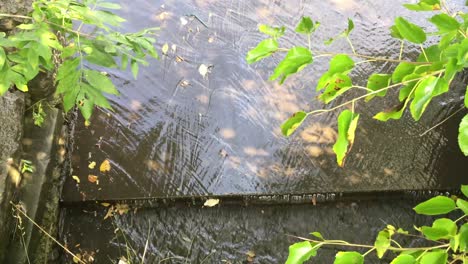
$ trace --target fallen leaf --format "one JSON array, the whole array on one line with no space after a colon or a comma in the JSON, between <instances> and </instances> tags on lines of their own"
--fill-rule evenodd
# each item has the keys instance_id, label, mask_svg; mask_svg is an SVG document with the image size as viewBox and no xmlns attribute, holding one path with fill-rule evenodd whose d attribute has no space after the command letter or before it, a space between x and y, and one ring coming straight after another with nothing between
<instances>
[{"instance_id":1,"label":"fallen leaf","mask_svg":"<svg viewBox=\"0 0 468 264\"><path fill-rule=\"evenodd\" d=\"M94 175L88 175L88 181L92 183L96 183L97 185L99 184L99 180L98 176Z\"/></svg>"},{"instance_id":2,"label":"fallen leaf","mask_svg":"<svg viewBox=\"0 0 468 264\"><path fill-rule=\"evenodd\" d=\"M162 47L162 53L165 55L168 53L169 47L168 43L165 43Z\"/></svg>"},{"instance_id":3,"label":"fallen leaf","mask_svg":"<svg viewBox=\"0 0 468 264\"><path fill-rule=\"evenodd\" d=\"M250 250L246 253L247 257L247 262L251 263L253 262L256 255L254 251Z\"/></svg>"},{"instance_id":4,"label":"fallen leaf","mask_svg":"<svg viewBox=\"0 0 468 264\"><path fill-rule=\"evenodd\" d=\"M181 17L180 20L180 21L183 27L184 26L188 23L188 21L185 17Z\"/></svg>"},{"instance_id":5,"label":"fallen leaf","mask_svg":"<svg viewBox=\"0 0 468 264\"><path fill-rule=\"evenodd\" d=\"M100 204L105 207L109 207L110 205L110 203L109 203L104 202Z\"/></svg>"},{"instance_id":6,"label":"fallen leaf","mask_svg":"<svg viewBox=\"0 0 468 264\"><path fill-rule=\"evenodd\" d=\"M81 254L77 253L79 254L74 255L73 258L73 262L76 263L81 263Z\"/></svg>"},{"instance_id":7,"label":"fallen leaf","mask_svg":"<svg viewBox=\"0 0 468 264\"><path fill-rule=\"evenodd\" d=\"M122 256L119 260L118 264L128 264L128 262L125 257Z\"/></svg>"},{"instance_id":8,"label":"fallen leaf","mask_svg":"<svg viewBox=\"0 0 468 264\"><path fill-rule=\"evenodd\" d=\"M121 204L117 203L115 207L115 211L116 211L121 215L128 213L129 209L129 208L128 204Z\"/></svg>"},{"instance_id":9,"label":"fallen leaf","mask_svg":"<svg viewBox=\"0 0 468 264\"><path fill-rule=\"evenodd\" d=\"M109 208L106 214L103 219L105 220L106 219L113 216L114 214L114 206L113 206L109 207Z\"/></svg>"},{"instance_id":10,"label":"fallen leaf","mask_svg":"<svg viewBox=\"0 0 468 264\"><path fill-rule=\"evenodd\" d=\"M89 169L94 169L96 165L96 162L94 161L92 161L88 166Z\"/></svg>"},{"instance_id":11,"label":"fallen leaf","mask_svg":"<svg viewBox=\"0 0 468 264\"><path fill-rule=\"evenodd\" d=\"M109 160L107 159L105 160L104 160L101 164L99 168L100 172L109 172L111 169L111 165Z\"/></svg>"},{"instance_id":12,"label":"fallen leaf","mask_svg":"<svg viewBox=\"0 0 468 264\"><path fill-rule=\"evenodd\" d=\"M72 176L73 180L75 180L78 185L80 182L80 178L78 176L74 175Z\"/></svg>"},{"instance_id":13,"label":"fallen leaf","mask_svg":"<svg viewBox=\"0 0 468 264\"><path fill-rule=\"evenodd\" d=\"M174 44L172 44L171 47L172 52L175 53L177 48L178 47Z\"/></svg>"},{"instance_id":14,"label":"fallen leaf","mask_svg":"<svg viewBox=\"0 0 468 264\"><path fill-rule=\"evenodd\" d=\"M14 185L18 188L20 184L22 177L20 172L13 166L7 165L8 169L8 174L10 177L10 179Z\"/></svg>"},{"instance_id":15,"label":"fallen leaf","mask_svg":"<svg viewBox=\"0 0 468 264\"><path fill-rule=\"evenodd\" d=\"M209 199L205 201L204 206L208 207L212 207L218 205L220 201L219 199Z\"/></svg>"},{"instance_id":16,"label":"fallen leaf","mask_svg":"<svg viewBox=\"0 0 468 264\"><path fill-rule=\"evenodd\" d=\"M202 74L203 78L207 78L206 77L209 72L209 67L204 64L201 64L198 69L198 70L201 76Z\"/></svg>"},{"instance_id":17,"label":"fallen leaf","mask_svg":"<svg viewBox=\"0 0 468 264\"><path fill-rule=\"evenodd\" d=\"M84 123L85 127L89 127L91 123L89 122L91 121L86 120Z\"/></svg>"}]
</instances>

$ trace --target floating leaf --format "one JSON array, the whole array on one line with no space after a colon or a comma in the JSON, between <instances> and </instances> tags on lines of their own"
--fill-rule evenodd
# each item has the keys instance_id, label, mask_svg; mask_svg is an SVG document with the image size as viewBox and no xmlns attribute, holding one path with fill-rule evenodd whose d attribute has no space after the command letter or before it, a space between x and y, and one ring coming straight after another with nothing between
<instances>
[{"instance_id":1,"label":"floating leaf","mask_svg":"<svg viewBox=\"0 0 468 264\"><path fill-rule=\"evenodd\" d=\"M258 61L271 55L278 50L278 44L276 40L274 39L266 39L262 41L256 46L256 47L248 52L246 58L248 64L251 64Z\"/></svg>"},{"instance_id":2,"label":"floating leaf","mask_svg":"<svg viewBox=\"0 0 468 264\"><path fill-rule=\"evenodd\" d=\"M458 143L461 150L464 154L466 156L468 156L468 114L464 116L459 126Z\"/></svg>"},{"instance_id":3,"label":"floating leaf","mask_svg":"<svg viewBox=\"0 0 468 264\"><path fill-rule=\"evenodd\" d=\"M359 114L355 114L349 110L345 110L340 113L338 120L338 138L336 142L333 147L333 151L334 151L337 157L337 161L338 165L342 167L344 164L344 160L346 156L354 141L354 135L357 124L359 118Z\"/></svg>"},{"instance_id":4,"label":"floating leaf","mask_svg":"<svg viewBox=\"0 0 468 264\"><path fill-rule=\"evenodd\" d=\"M169 47L168 43L165 43L162 47L161 52L162 50L162 54L167 55L169 48Z\"/></svg>"},{"instance_id":5,"label":"floating leaf","mask_svg":"<svg viewBox=\"0 0 468 264\"><path fill-rule=\"evenodd\" d=\"M99 184L99 180L98 176L94 175L88 175L88 180L90 183L94 183Z\"/></svg>"},{"instance_id":6,"label":"floating leaf","mask_svg":"<svg viewBox=\"0 0 468 264\"><path fill-rule=\"evenodd\" d=\"M437 215L444 214L448 213L452 211L456 208L455 202L451 199L447 197L443 196L437 196L419 204L415 207L413 209L417 212L415 213L426 215Z\"/></svg>"},{"instance_id":7,"label":"floating leaf","mask_svg":"<svg viewBox=\"0 0 468 264\"><path fill-rule=\"evenodd\" d=\"M395 24L396 28L401 36L405 39L416 44L422 44L426 39L426 33L418 26L408 21L401 17L397 17L395 20Z\"/></svg>"},{"instance_id":8,"label":"floating leaf","mask_svg":"<svg viewBox=\"0 0 468 264\"><path fill-rule=\"evenodd\" d=\"M296 73L302 70L306 65L310 64L313 60L311 52L308 48L297 46L299 47L294 47L289 50L285 58L279 63L275 69L273 74L270 76L270 80L275 80L280 77L279 83L282 84L289 75Z\"/></svg>"},{"instance_id":9,"label":"floating leaf","mask_svg":"<svg viewBox=\"0 0 468 264\"><path fill-rule=\"evenodd\" d=\"M307 241L303 241L294 244L289 247L289 253L288 258L286 262L286 264L299 264L304 262L317 255L317 251L319 247L317 247L317 244L312 242Z\"/></svg>"},{"instance_id":10,"label":"floating leaf","mask_svg":"<svg viewBox=\"0 0 468 264\"><path fill-rule=\"evenodd\" d=\"M109 160L107 159L105 159L101 164L99 168L100 172L109 172L111 169L111 164Z\"/></svg>"},{"instance_id":11,"label":"floating leaf","mask_svg":"<svg viewBox=\"0 0 468 264\"><path fill-rule=\"evenodd\" d=\"M335 258L334 264L363 264L364 262L364 257L358 252L352 251L348 252L344 252L342 251L343 252L338 252Z\"/></svg>"},{"instance_id":12,"label":"floating leaf","mask_svg":"<svg viewBox=\"0 0 468 264\"><path fill-rule=\"evenodd\" d=\"M209 207L213 207L219 204L220 202L220 200L219 199L215 199L211 198L213 199L209 199L205 201L204 206Z\"/></svg>"},{"instance_id":13,"label":"floating leaf","mask_svg":"<svg viewBox=\"0 0 468 264\"><path fill-rule=\"evenodd\" d=\"M80 178L78 176L74 175L72 176L73 180L75 180L78 185L80 182Z\"/></svg>"},{"instance_id":14,"label":"floating leaf","mask_svg":"<svg viewBox=\"0 0 468 264\"><path fill-rule=\"evenodd\" d=\"M289 137L303 122L307 116L307 113L303 112L304 111L300 111L295 113L294 113L290 118L281 125L281 130L283 135L287 137Z\"/></svg>"},{"instance_id":15,"label":"floating leaf","mask_svg":"<svg viewBox=\"0 0 468 264\"><path fill-rule=\"evenodd\" d=\"M210 67L204 64L201 64L198 69L198 70L201 76L202 74L203 78L206 78L207 74L210 72Z\"/></svg>"},{"instance_id":16,"label":"floating leaf","mask_svg":"<svg viewBox=\"0 0 468 264\"><path fill-rule=\"evenodd\" d=\"M94 169L96 165L96 162L95 161L91 161L93 162L89 163L88 168L90 169Z\"/></svg>"}]
</instances>

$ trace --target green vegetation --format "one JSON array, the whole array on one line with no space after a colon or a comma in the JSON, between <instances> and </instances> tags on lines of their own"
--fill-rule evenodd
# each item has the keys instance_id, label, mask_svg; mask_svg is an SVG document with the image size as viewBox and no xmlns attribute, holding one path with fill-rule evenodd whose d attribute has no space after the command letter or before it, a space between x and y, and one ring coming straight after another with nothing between
<instances>
[{"instance_id":1,"label":"green vegetation","mask_svg":"<svg viewBox=\"0 0 468 264\"><path fill-rule=\"evenodd\" d=\"M324 246L333 246L357 249L358 248L368 249L364 254L356 251L341 251L336 254L335 263L358 264L363 263L366 256L374 250L379 258L383 258L386 252L393 252L395 257L391 262L393 264L409 264L418 263L425 264L468 263L468 224L466 221L468 214L468 201L458 197L453 197L437 196L417 205L414 209L416 213L424 215L441 215L456 211L462 211L462 216L455 220L444 218L439 218L435 220L431 226L414 227L420 234L410 234L408 231L389 225L378 233L374 245L367 245L355 244L340 240L330 240L326 239L318 232L310 233L316 239L310 239L302 238L303 241L291 245L289 249L289 256L286 264L295 264L302 263L317 255L317 251ZM404 237L405 236L424 238L432 246L419 247L411 248L403 247L394 237ZM460 191L468 198L468 185L463 185Z\"/></svg>"},{"instance_id":2,"label":"green vegetation","mask_svg":"<svg viewBox=\"0 0 468 264\"><path fill-rule=\"evenodd\" d=\"M13 33L7 36L4 32L0 32L0 96L13 87L24 92L29 92L28 84L41 73L52 73L56 86L56 96L60 98L63 103L63 110L67 112L77 106L85 119L88 123L95 106L112 109L104 94L120 94L106 73L101 70L108 68L120 68L125 71L129 63L133 76L137 77L139 65L147 65L147 56L158 57L153 44L156 40L151 37L158 28L146 29L136 33L122 33L118 30L124 19L109 11L119 9L119 4L97 0L85 0L81 1L65 0L36 0L33 4L33 12L27 16L0 14L0 18L11 18L23 20L23 24L18 25ZM34 120L36 125L41 125L45 116L40 103L34 106Z\"/></svg>"},{"instance_id":3,"label":"green vegetation","mask_svg":"<svg viewBox=\"0 0 468 264\"><path fill-rule=\"evenodd\" d=\"M456 75L468 66L468 15L460 11L452 12L445 6L443 1L435 0L422 0L416 4L406 4L405 7L411 10L437 12L428 20L438 28L436 32L427 32L419 26L414 24L402 17L397 17L390 31L391 36L401 41L401 48L398 58L387 58L370 56L357 53L350 39L350 34L354 28L354 22L349 19L347 28L335 37L324 41L327 45L339 38L345 38L350 46L352 53L340 53L324 52L311 50L311 36L320 24L309 17L302 17L295 30L297 33L306 35L309 47L299 46L288 48L279 47L278 39L285 34L285 27L273 27L265 25L260 25L258 30L271 37L262 41L254 48L248 52L246 59L248 63L254 63L279 52L286 52L286 56L275 68L269 80L278 80L281 85L290 76L299 72L312 63L316 57L331 57L329 68L317 81L316 90L319 94L318 99L326 104L330 103L340 96L351 90L363 90L363 94L350 100L332 107L309 111L301 111L294 114L280 126L284 136L291 136L296 129L304 122L306 118L337 110L342 110L338 117L338 137L333 149L336 155L338 166L344 166L345 159L353 144L355 133L360 115L355 111L355 103L363 100L367 102L377 97L385 97L389 89L398 90L398 103L390 110L385 110L374 115L375 119L386 122L391 119L400 119L407 107L415 121L419 120L432 100L436 97L449 91L450 85ZM369 76L365 87L354 84L350 75L358 63L390 62L395 64L393 72L375 73ZM468 115L466 115L460 124L458 142L463 153L468 156ZM403 60L402 55L405 45L418 45L421 51L416 61ZM426 46L422 45L429 40L435 45ZM468 96L465 96L465 106L468 107Z\"/></svg>"}]
</instances>

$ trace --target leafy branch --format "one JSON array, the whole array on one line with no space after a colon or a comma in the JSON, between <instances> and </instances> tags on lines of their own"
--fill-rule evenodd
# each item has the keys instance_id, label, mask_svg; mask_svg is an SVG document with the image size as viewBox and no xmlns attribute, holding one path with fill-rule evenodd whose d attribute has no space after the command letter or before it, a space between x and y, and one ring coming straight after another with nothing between
<instances>
[{"instance_id":1,"label":"leafy branch","mask_svg":"<svg viewBox=\"0 0 468 264\"><path fill-rule=\"evenodd\" d=\"M331 240L325 239L321 233L317 232L310 233L315 239L299 237L295 237L303 241L294 244L289 247L289 256L285 264L300 264L316 256L319 249L328 246L336 246L342 248L350 248L354 250L367 249L366 253L361 253L357 251L340 251L336 254L334 264L361 264L369 253L376 251L377 257L381 259L388 251L399 254L392 260L391 264L412 264L419 263L423 264L430 263L435 264L456 263L458 260L464 263L468 263L468 217L468 201L457 197L453 197L437 196L419 204L413 210L419 214L432 216L445 214L456 211L461 211L463 215L454 221L447 218L439 218L434 221L431 226L414 227L419 233L419 235L410 234L408 231L389 225L379 232L373 245L357 244L339 240ZM437 244L432 246L418 247L404 247L393 238L396 236L402 237L406 236L424 238L427 242ZM465 197L468 197L468 185L462 185L461 190Z\"/></svg>"},{"instance_id":2,"label":"leafy branch","mask_svg":"<svg viewBox=\"0 0 468 264\"><path fill-rule=\"evenodd\" d=\"M254 48L247 53L246 59L249 64L257 62L279 52L286 52L284 59L279 63L270 76L270 80L279 80L280 85L290 76L301 71L320 57L331 57L329 69L317 80L316 91L320 93L317 99L327 104L351 90L365 91L366 93L329 109L322 109L307 111L300 111L294 114L280 126L284 136L291 136L304 121L308 117L334 111L349 105L353 106L351 110L345 109L338 116L338 138L333 148L337 158L338 166L344 166L344 161L352 146L359 116L355 111L354 103L363 99L367 102L377 97L385 97L389 89L399 89L398 94L399 103L389 110L382 111L374 115L375 119L382 121L401 118L405 110L409 108L411 115L415 121L419 120L432 100L436 97L448 92L452 81L457 74L467 67L468 63L468 15L460 11L452 14L445 4L437 0L422 0L415 4L406 4L405 7L414 11L429 11L438 13L429 18L429 22L435 25L437 32L427 33L420 27L401 17L397 17L394 24L390 29L391 36L401 41L398 59L388 58L359 54L351 43L350 35L354 27L354 22L348 18L348 27L335 37L324 41L327 45L340 38L345 38L353 53L339 53L311 50L310 38L320 24L309 17L302 17L295 29L296 33L307 35L308 47L296 46L289 48L279 47L277 40L285 34L285 28L261 25L258 30L271 37L262 41ZM366 86L353 85L351 74L357 64L387 62L398 64L391 73L373 73L368 78ZM463 153L468 156L468 115L466 115L460 124L458 142ZM411 45L417 45L421 51L416 61L402 60L402 54L407 42ZM424 47L428 37L434 38L438 44ZM465 96L465 106L468 107L468 96Z\"/></svg>"}]
</instances>

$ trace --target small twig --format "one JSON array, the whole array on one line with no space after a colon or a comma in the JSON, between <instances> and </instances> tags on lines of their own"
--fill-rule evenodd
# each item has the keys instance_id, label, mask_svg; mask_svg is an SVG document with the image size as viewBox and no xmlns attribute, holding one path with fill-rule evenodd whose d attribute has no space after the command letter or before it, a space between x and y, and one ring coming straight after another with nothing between
<instances>
[{"instance_id":1,"label":"small twig","mask_svg":"<svg viewBox=\"0 0 468 264\"><path fill-rule=\"evenodd\" d=\"M354 55L356 55L356 52L352 43L350 39L348 38L350 37L346 37L346 39L350 46Z\"/></svg>"},{"instance_id":2,"label":"small twig","mask_svg":"<svg viewBox=\"0 0 468 264\"><path fill-rule=\"evenodd\" d=\"M401 40L400 51L399 56L399 60L403 59L402 58L403 51L404 45L404 40Z\"/></svg>"},{"instance_id":3,"label":"small twig","mask_svg":"<svg viewBox=\"0 0 468 264\"><path fill-rule=\"evenodd\" d=\"M422 45L421 43L420 46L420 47L423 54L427 62L429 62L428 58Z\"/></svg>"}]
</instances>

